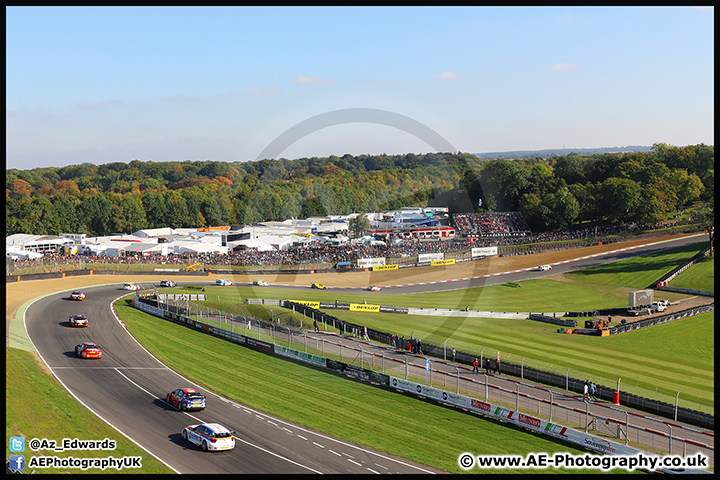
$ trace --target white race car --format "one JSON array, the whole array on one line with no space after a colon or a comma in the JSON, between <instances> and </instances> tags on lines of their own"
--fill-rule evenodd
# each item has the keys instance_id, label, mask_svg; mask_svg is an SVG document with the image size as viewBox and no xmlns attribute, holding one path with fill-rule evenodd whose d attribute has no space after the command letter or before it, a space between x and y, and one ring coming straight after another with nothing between
<instances>
[{"instance_id":1,"label":"white race car","mask_svg":"<svg viewBox=\"0 0 720 480\"><path fill-rule=\"evenodd\" d=\"M253 285L262 286L267 286L270 284L266 281L261 279L257 280L255 280L253 281Z\"/></svg>"},{"instance_id":2,"label":"white race car","mask_svg":"<svg viewBox=\"0 0 720 480\"><path fill-rule=\"evenodd\" d=\"M550 265L541 265L537 267L538 272L539 271L544 271L552 269L552 266Z\"/></svg>"},{"instance_id":3,"label":"white race car","mask_svg":"<svg viewBox=\"0 0 720 480\"><path fill-rule=\"evenodd\" d=\"M80 301L85 300L85 294L82 292L78 290L74 291L72 291L70 295L70 300L78 300Z\"/></svg>"},{"instance_id":4,"label":"white race car","mask_svg":"<svg viewBox=\"0 0 720 480\"><path fill-rule=\"evenodd\" d=\"M216 285L219 286L232 286L233 284L233 282L225 279L220 279L216 280Z\"/></svg>"},{"instance_id":5,"label":"white race car","mask_svg":"<svg viewBox=\"0 0 720 480\"><path fill-rule=\"evenodd\" d=\"M87 327L89 324L88 320L85 315L81 314L74 314L76 315L71 315L69 318L69 322L71 326Z\"/></svg>"},{"instance_id":6,"label":"white race car","mask_svg":"<svg viewBox=\"0 0 720 480\"><path fill-rule=\"evenodd\" d=\"M190 425L184 428L182 432L182 438L200 446L205 451L229 450L235 448L235 443L234 432L219 424L215 423L206 423L208 424Z\"/></svg>"},{"instance_id":7,"label":"white race car","mask_svg":"<svg viewBox=\"0 0 720 480\"><path fill-rule=\"evenodd\" d=\"M139 286L137 284L133 283L124 283L123 288L125 290L131 291L135 291L139 290Z\"/></svg>"},{"instance_id":8,"label":"white race car","mask_svg":"<svg viewBox=\"0 0 720 480\"><path fill-rule=\"evenodd\" d=\"M369 285L371 286L367 287L367 290L372 291L380 291L381 289L381 287L376 285Z\"/></svg>"},{"instance_id":9,"label":"white race car","mask_svg":"<svg viewBox=\"0 0 720 480\"><path fill-rule=\"evenodd\" d=\"M177 283L171 280L163 280L160 282L160 286L163 287L175 287Z\"/></svg>"}]
</instances>

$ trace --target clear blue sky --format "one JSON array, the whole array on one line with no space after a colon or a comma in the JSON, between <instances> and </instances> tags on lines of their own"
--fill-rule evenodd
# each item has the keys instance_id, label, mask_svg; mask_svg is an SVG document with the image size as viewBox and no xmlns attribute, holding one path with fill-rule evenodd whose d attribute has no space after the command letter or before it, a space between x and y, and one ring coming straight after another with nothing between
<instances>
[{"instance_id":1,"label":"clear blue sky","mask_svg":"<svg viewBox=\"0 0 720 480\"><path fill-rule=\"evenodd\" d=\"M657 141L679 146L702 143L714 145L714 9L706 7L449 7L6 7L6 167L23 169L84 163L185 160L252 161L284 131L316 115L343 109L373 108L408 117L435 131L459 151L474 153L499 151L651 145ZM423 153L435 151L426 141L398 127L367 122L331 125L308 134L282 151L283 158L338 155Z\"/></svg>"}]
</instances>

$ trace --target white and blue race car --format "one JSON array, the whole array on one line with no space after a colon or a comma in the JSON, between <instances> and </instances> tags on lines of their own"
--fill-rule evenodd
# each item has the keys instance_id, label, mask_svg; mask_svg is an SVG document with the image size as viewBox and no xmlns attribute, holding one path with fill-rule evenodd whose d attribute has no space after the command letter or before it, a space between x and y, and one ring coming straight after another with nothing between
<instances>
[{"instance_id":1,"label":"white and blue race car","mask_svg":"<svg viewBox=\"0 0 720 480\"><path fill-rule=\"evenodd\" d=\"M234 432L219 424L215 423L205 423L207 424L190 425L184 428L182 432L183 439L187 440L199 446L205 451L229 450L235 448L235 443Z\"/></svg>"},{"instance_id":2,"label":"white and blue race car","mask_svg":"<svg viewBox=\"0 0 720 480\"><path fill-rule=\"evenodd\" d=\"M216 280L216 285L219 286L232 286L233 284L233 282L225 279L220 279Z\"/></svg>"}]
</instances>

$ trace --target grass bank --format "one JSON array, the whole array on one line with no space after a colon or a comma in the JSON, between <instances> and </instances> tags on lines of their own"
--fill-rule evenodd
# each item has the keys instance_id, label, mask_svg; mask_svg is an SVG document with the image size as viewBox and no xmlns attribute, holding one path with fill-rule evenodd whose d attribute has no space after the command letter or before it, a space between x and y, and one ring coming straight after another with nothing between
<instances>
[{"instance_id":1,"label":"grass bank","mask_svg":"<svg viewBox=\"0 0 720 480\"><path fill-rule=\"evenodd\" d=\"M56 456L60 458L73 457L79 459L112 457L116 458L140 456L142 468L117 470L111 469L90 468L86 470L79 468L49 468L35 469L36 473L55 473L89 474L110 473L171 474L176 473L97 417L83 406L59 384L52 374L46 370L41 360L36 354L13 348L6 348L6 438L13 436L24 437L26 441L25 456L26 465L33 456ZM84 440L115 440L117 444L116 449L109 451L75 451L57 452L50 450L31 451L28 447L28 442L33 438L53 440L60 442L65 438ZM15 453L9 451L9 439L6 445L6 458ZM23 473L30 473L30 468L26 467Z\"/></svg>"},{"instance_id":2,"label":"grass bank","mask_svg":"<svg viewBox=\"0 0 720 480\"><path fill-rule=\"evenodd\" d=\"M215 338L140 312L119 301L115 308L129 330L144 346L164 363L205 388L225 397L287 420L330 435L453 473L464 473L457 463L460 453L470 452L476 455L525 455L529 452L567 452L578 456L584 451L496 421L358 382L323 371L280 359ZM536 469L487 470L487 473L583 473L577 470ZM198 354L189 359L174 354L190 347ZM204 367L210 363L216 366L210 370ZM584 473L599 473L588 469Z\"/></svg>"}]
</instances>

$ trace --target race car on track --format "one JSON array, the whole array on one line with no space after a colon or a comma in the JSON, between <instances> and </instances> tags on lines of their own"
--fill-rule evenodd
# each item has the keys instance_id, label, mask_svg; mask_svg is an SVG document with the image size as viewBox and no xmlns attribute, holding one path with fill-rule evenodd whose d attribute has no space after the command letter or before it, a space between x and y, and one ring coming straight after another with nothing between
<instances>
[{"instance_id":1,"label":"race car on track","mask_svg":"<svg viewBox=\"0 0 720 480\"><path fill-rule=\"evenodd\" d=\"M325 285L318 283L313 283L311 286L311 288L315 289L324 290L327 288Z\"/></svg>"},{"instance_id":2,"label":"race car on track","mask_svg":"<svg viewBox=\"0 0 720 480\"><path fill-rule=\"evenodd\" d=\"M190 442L200 446L204 451L213 450L229 450L235 448L235 443L234 432L219 424L215 423L206 423L208 424L190 425L184 428L182 432L182 437Z\"/></svg>"},{"instance_id":3,"label":"race car on track","mask_svg":"<svg viewBox=\"0 0 720 480\"><path fill-rule=\"evenodd\" d=\"M544 271L552 269L552 266L550 265L541 265L537 267L538 272L539 271Z\"/></svg>"},{"instance_id":4,"label":"race car on track","mask_svg":"<svg viewBox=\"0 0 720 480\"><path fill-rule=\"evenodd\" d=\"M179 410L205 410L206 402L205 396L195 389L191 388L181 388L167 394L166 399L167 402Z\"/></svg>"},{"instance_id":5,"label":"race car on track","mask_svg":"<svg viewBox=\"0 0 720 480\"><path fill-rule=\"evenodd\" d=\"M380 291L381 289L381 287L376 285L369 285L371 286L367 287L367 290L372 291Z\"/></svg>"},{"instance_id":6,"label":"race car on track","mask_svg":"<svg viewBox=\"0 0 720 480\"><path fill-rule=\"evenodd\" d=\"M233 284L233 282L225 279L220 279L216 280L216 285L219 286L232 286Z\"/></svg>"},{"instance_id":7,"label":"race car on track","mask_svg":"<svg viewBox=\"0 0 720 480\"><path fill-rule=\"evenodd\" d=\"M268 286L269 284L267 281L259 279L260 280L255 280L253 281L253 285L264 286Z\"/></svg>"},{"instance_id":8,"label":"race car on track","mask_svg":"<svg viewBox=\"0 0 720 480\"><path fill-rule=\"evenodd\" d=\"M78 357L85 358L102 358L102 352L99 346L94 343L90 342L83 342L75 347L75 352Z\"/></svg>"},{"instance_id":9,"label":"race car on track","mask_svg":"<svg viewBox=\"0 0 720 480\"><path fill-rule=\"evenodd\" d=\"M175 287L177 283L171 280L163 280L160 282L160 286L163 287Z\"/></svg>"},{"instance_id":10,"label":"race car on track","mask_svg":"<svg viewBox=\"0 0 720 480\"><path fill-rule=\"evenodd\" d=\"M85 315L81 314L74 314L76 315L71 315L69 318L69 322L71 326L76 326L87 327L89 323L88 324L88 320Z\"/></svg>"},{"instance_id":11,"label":"race car on track","mask_svg":"<svg viewBox=\"0 0 720 480\"><path fill-rule=\"evenodd\" d=\"M139 290L139 286L137 284L133 283L124 283L123 288L125 290L131 291L135 291Z\"/></svg>"},{"instance_id":12,"label":"race car on track","mask_svg":"<svg viewBox=\"0 0 720 480\"><path fill-rule=\"evenodd\" d=\"M81 301L85 299L85 295L83 292L79 291L72 291L69 298L71 299L69 300L79 300Z\"/></svg>"}]
</instances>

